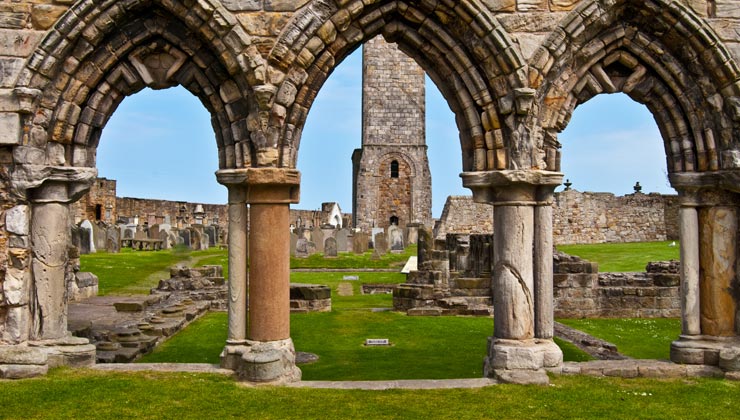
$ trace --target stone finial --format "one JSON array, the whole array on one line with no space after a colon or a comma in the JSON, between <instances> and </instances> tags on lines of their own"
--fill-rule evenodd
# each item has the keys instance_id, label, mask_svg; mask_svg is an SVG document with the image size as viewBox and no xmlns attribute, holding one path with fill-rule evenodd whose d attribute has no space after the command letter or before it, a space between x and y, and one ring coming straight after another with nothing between
<instances>
[{"instance_id":1,"label":"stone finial","mask_svg":"<svg viewBox=\"0 0 740 420\"><path fill-rule=\"evenodd\" d=\"M633 187L636 194L641 193L642 191L642 187L638 181Z\"/></svg>"},{"instance_id":2,"label":"stone finial","mask_svg":"<svg viewBox=\"0 0 740 420\"><path fill-rule=\"evenodd\" d=\"M570 191L573 184L571 183L569 179L566 179L566 182L563 184L565 187L564 191Z\"/></svg>"}]
</instances>

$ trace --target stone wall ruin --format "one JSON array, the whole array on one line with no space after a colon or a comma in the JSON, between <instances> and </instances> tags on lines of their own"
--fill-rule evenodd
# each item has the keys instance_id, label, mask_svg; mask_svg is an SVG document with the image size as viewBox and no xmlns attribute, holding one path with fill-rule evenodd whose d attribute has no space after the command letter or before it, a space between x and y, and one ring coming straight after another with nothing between
<instances>
[{"instance_id":1,"label":"stone wall ruin","mask_svg":"<svg viewBox=\"0 0 740 420\"><path fill-rule=\"evenodd\" d=\"M4 226L0 238L3 301L0 305L0 373L5 377L39 374L54 365L86 365L94 362L94 350L86 340L68 337L64 280L68 263L70 205L80 199L96 178L96 154L100 133L122 99L147 87L158 89L181 85L198 97L211 115L219 162L218 181L228 187L230 300L229 329L222 364L243 379L260 382L291 382L299 379L289 321L289 207L300 199L300 173L295 170L303 127L319 90L338 64L360 45L380 35L413 58L437 85L457 118L464 186L472 190L475 201L494 205L492 284L496 321L484 367L485 376L547 382L543 369L562 366L562 353L552 340L552 192L562 181L558 135L567 125L575 108L598 94L623 92L650 109L663 136L670 184L679 192L682 289L682 336L672 344L672 361L706 365L737 359L740 330L737 283L740 146L740 11L735 0L575 0L565 1L301 0L297 2L236 0L134 0L116 1L20 0L0 5L0 182ZM28 345L29 367L23 367L14 350ZM721 368L731 369L738 364L723 362Z\"/></svg>"}]
</instances>

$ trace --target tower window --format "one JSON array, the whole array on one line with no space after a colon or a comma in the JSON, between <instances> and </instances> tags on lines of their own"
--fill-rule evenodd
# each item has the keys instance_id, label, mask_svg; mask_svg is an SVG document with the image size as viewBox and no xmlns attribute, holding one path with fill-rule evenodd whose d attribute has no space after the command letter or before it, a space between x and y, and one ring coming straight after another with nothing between
<instances>
[{"instance_id":1,"label":"tower window","mask_svg":"<svg viewBox=\"0 0 740 420\"><path fill-rule=\"evenodd\" d=\"M95 207L95 220L99 221L102 217L102 205L98 204L96 204Z\"/></svg>"},{"instance_id":2,"label":"tower window","mask_svg":"<svg viewBox=\"0 0 740 420\"><path fill-rule=\"evenodd\" d=\"M390 219L390 224L398 226L399 222L399 218L396 216L391 216Z\"/></svg>"},{"instance_id":3,"label":"tower window","mask_svg":"<svg viewBox=\"0 0 740 420\"><path fill-rule=\"evenodd\" d=\"M399 164L397 160L393 160L391 163L391 178L398 178L399 176Z\"/></svg>"}]
</instances>

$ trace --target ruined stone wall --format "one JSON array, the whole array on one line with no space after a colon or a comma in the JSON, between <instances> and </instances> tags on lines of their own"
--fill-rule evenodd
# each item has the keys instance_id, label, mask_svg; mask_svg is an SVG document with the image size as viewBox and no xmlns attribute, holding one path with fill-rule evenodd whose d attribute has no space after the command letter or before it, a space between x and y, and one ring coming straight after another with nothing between
<instances>
[{"instance_id":1,"label":"ruined stone wall","mask_svg":"<svg viewBox=\"0 0 740 420\"><path fill-rule=\"evenodd\" d=\"M138 216L140 225L146 222L151 226L168 222L173 226L178 226L178 223L181 219L185 225L196 224L194 213L197 205L201 204L205 212L205 218L202 224L207 225L214 224L215 217L218 216L218 225L225 231L228 225L228 214L226 205L207 204L178 201L159 200L124 197L118 197L116 206L118 211L118 218L126 217L132 222L134 217Z\"/></svg>"},{"instance_id":2,"label":"ruined stone wall","mask_svg":"<svg viewBox=\"0 0 740 420\"><path fill-rule=\"evenodd\" d=\"M85 220L95 221L100 220L112 224L116 222L117 218L116 180L109 180L105 178L97 178L86 195L77 202L73 204L71 211L73 215L75 224Z\"/></svg>"},{"instance_id":3,"label":"ruined stone wall","mask_svg":"<svg viewBox=\"0 0 740 420\"><path fill-rule=\"evenodd\" d=\"M632 194L624 196L617 196L607 193L580 192L572 190L555 194L553 221L553 230L556 244L598 243L611 242L639 242L678 239L678 209L675 196L666 196L654 193L648 194Z\"/></svg>"},{"instance_id":4,"label":"ruined stone wall","mask_svg":"<svg viewBox=\"0 0 740 420\"><path fill-rule=\"evenodd\" d=\"M619 318L623 317L640 318L680 317L680 292L679 288L680 278L678 261L649 263L645 272L615 273L599 273L597 264L560 253L555 256L554 271L554 284L555 316L562 318Z\"/></svg>"},{"instance_id":5,"label":"ruined stone wall","mask_svg":"<svg viewBox=\"0 0 740 420\"><path fill-rule=\"evenodd\" d=\"M382 37L376 37L365 44L363 52L363 130L362 149L353 156L354 170L353 205L354 225L366 231L373 227L388 228L392 216L398 219L398 224L403 229L409 223L416 222L426 224L431 223L431 177L426 153L425 134L425 99L424 72L414 61L399 51L395 45L385 42Z\"/></svg>"},{"instance_id":6,"label":"ruined stone wall","mask_svg":"<svg viewBox=\"0 0 740 420\"><path fill-rule=\"evenodd\" d=\"M609 193L580 192L575 190L570 190L555 194L553 206L553 231L555 244L577 244L616 242L636 242L674 240L678 240L678 205L676 196L663 195L654 193L619 196ZM449 233L489 233L493 231L493 212L491 206L472 202L472 196L453 196L448 199L435 229L435 238L441 240Z\"/></svg>"}]
</instances>

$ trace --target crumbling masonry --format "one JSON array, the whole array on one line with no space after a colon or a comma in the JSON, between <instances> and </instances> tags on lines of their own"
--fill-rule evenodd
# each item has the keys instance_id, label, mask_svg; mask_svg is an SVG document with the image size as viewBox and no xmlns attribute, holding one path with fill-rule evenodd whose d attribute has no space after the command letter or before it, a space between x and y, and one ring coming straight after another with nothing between
<instances>
[{"instance_id":1,"label":"crumbling masonry","mask_svg":"<svg viewBox=\"0 0 740 420\"><path fill-rule=\"evenodd\" d=\"M574 108L600 93L623 92L650 109L663 135L670 183L679 192L683 331L672 346L671 359L686 364L716 364L728 370L738 366L740 324L737 270L740 155L740 5L734 0L345 0L19 0L0 4L0 211L0 276L3 285L0 300L0 377L38 375L54 364L85 365L94 361L94 346L67 333L65 287L70 205L81 197L96 176L96 150L102 129L122 99L147 87L161 89L180 84L199 98L211 115L219 158L218 179L229 191L229 328L222 363L249 381L294 381L300 378L289 328L289 207L299 199L300 175L295 169L303 126L316 95L337 64L360 45L381 34L415 60L434 81L457 118L464 184L473 191L474 199L495 208L491 276L496 320L484 374L511 377L508 373L559 368L563 356L553 341L552 192L561 182L558 135L567 125Z\"/></svg>"}]
</instances>

